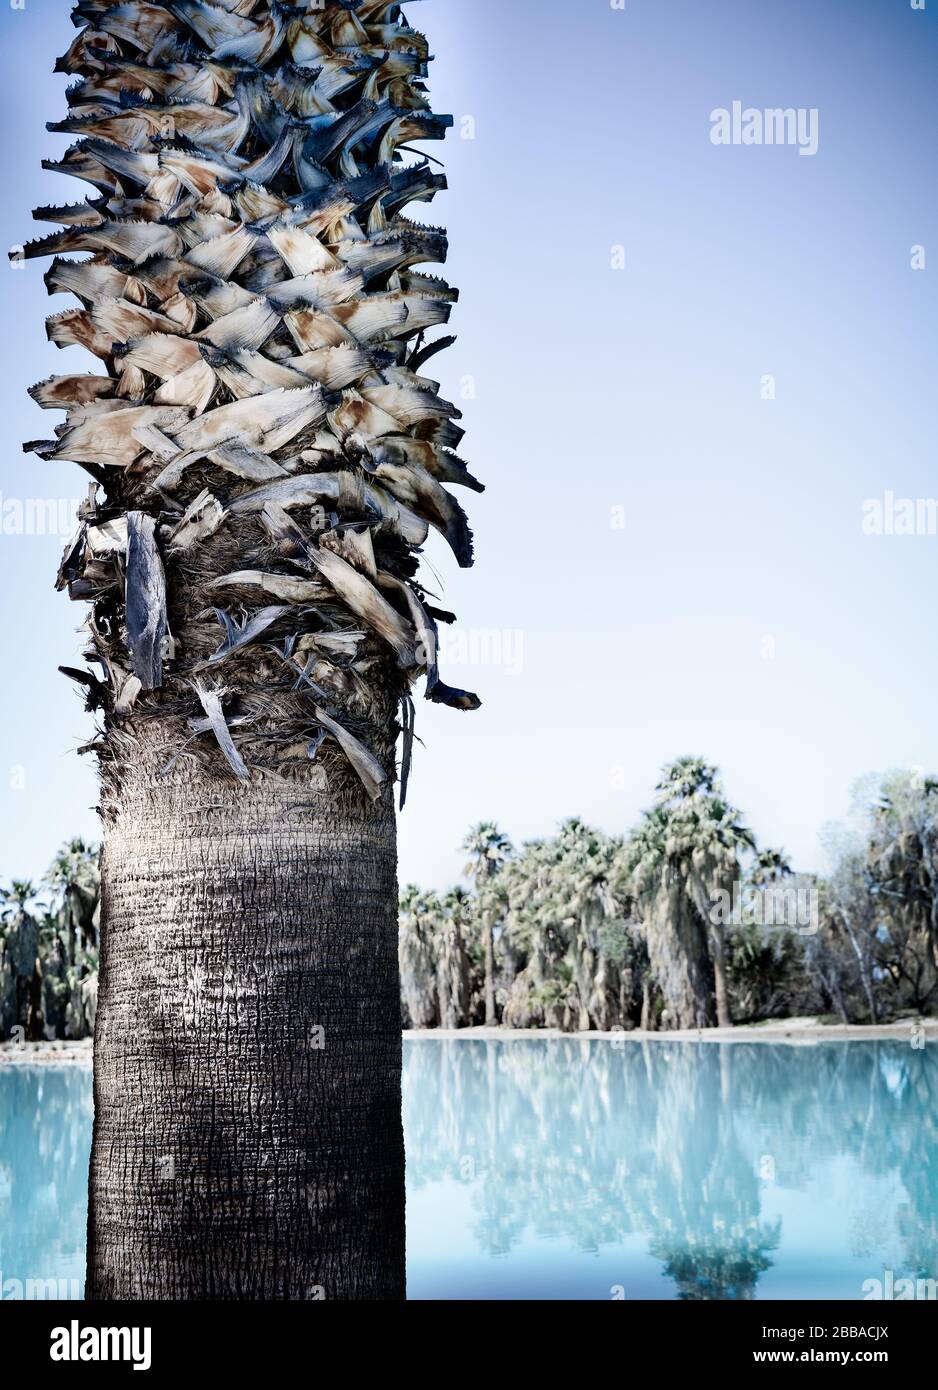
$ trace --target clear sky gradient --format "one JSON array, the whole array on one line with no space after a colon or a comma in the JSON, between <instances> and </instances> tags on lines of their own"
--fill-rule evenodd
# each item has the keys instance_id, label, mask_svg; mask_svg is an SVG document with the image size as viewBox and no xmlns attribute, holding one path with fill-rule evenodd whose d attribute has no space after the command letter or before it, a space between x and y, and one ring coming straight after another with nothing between
<instances>
[{"instance_id":1,"label":"clear sky gradient","mask_svg":"<svg viewBox=\"0 0 938 1390\"><path fill-rule=\"evenodd\" d=\"M445 274L463 293L452 320L460 341L432 367L464 412L464 454L489 490L465 496L476 535L476 568L459 572L442 544L427 549L477 660L449 662L444 679L480 691L485 707L468 715L418 702L416 768L401 825L401 880L443 887L461 873L459 843L471 821L494 817L517 841L545 833L571 813L620 833L635 823L663 762L688 751L714 760L762 843L784 846L801 869L821 867L818 828L846 811L852 782L867 770L938 765L937 535L864 535L861 522L866 499L935 497L938 66L938 0L919 12L905 0L631 0L619 11L606 0L427 0L404 10L431 37L433 106L456 115L456 130L430 153L445 158L451 189L416 215L449 228L451 252ZM52 590L63 536L12 534L6 508L0 559L5 661L0 694L0 875L39 876L60 841L77 832L97 836L93 764L73 751L92 731L78 695L55 666L76 662L83 609ZM19 11L2 5L3 237L8 248L48 229L30 223L33 205L79 200L84 186L40 171L39 161L68 143L43 128L64 113L64 81L50 70L74 33L62 0L27 0ZM3 501L81 496L82 470L20 454L21 440L47 436L60 415L33 407L25 388L52 373L92 367L80 349L47 345L42 320L69 301L45 296L42 261L2 270ZM818 108L818 153L805 158L792 146L714 146L710 111L739 101L754 108ZM915 245L925 246L925 270L910 268ZM775 377L775 400L762 399L762 378Z\"/></svg>"}]
</instances>

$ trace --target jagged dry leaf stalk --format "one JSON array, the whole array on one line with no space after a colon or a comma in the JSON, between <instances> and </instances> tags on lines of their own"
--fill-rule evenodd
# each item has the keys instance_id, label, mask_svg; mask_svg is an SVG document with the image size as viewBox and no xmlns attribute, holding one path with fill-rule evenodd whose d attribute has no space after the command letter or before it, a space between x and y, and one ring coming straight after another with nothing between
<instances>
[{"instance_id":1,"label":"jagged dry leaf stalk","mask_svg":"<svg viewBox=\"0 0 938 1390\"><path fill-rule=\"evenodd\" d=\"M54 438L27 445L43 458L79 462L96 479L58 578L74 598L91 601L89 657L103 674L83 682L104 717L100 739L107 813L142 724L159 721L159 736L145 743L166 766L195 756L229 776L265 772L291 776L328 733L334 762L360 744L366 759L351 759L370 797L392 776L396 709L418 676L427 675L427 697L468 709L478 700L441 683L437 670L435 616L416 578L417 552L431 525L444 534L461 566L472 563L472 541L465 514L446 484L481 488L457 455L460 413L419 370L436 345L425 333L448 320L456 292L421 267L446 258L446 235L403 215L407 203L430 200L445 181L428 160L398 153L415 141L441 138L452 118L432 114L424 91L429 49L392 3L285 7L243 0L216 6L196 0L116 6L85 0L73 12L80 32L57 68L74 75L67 118L49 126L77 137L63 157L45 165L91 184L87 200L34 214L63 228L25 246L25 257L53 256L45 283L79 302L47 320L49 338L60 346L79 343L101 359L99 374L54 376L31 390L39 404L68 411ZM224 690L223 708L205 724L202 705L211 689ZM212 687L212 667L224 662L223 678Z\"/></svg>"}]
</instances>

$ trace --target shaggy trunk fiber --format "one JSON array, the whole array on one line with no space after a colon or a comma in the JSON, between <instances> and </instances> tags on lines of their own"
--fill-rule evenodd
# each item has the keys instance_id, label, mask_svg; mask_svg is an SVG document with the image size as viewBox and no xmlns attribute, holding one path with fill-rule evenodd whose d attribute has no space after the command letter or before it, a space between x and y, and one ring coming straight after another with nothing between
<instances>
[{"instance_id":1,"label":"shaggy trunk fiber","mask_svg":"<svg viewBox=\"0 0 938 1390\"><path fill-rule=\"evenodd\" d=\"M666 1005L661 1025L669 1029L713 1027L716 1022L714 975L710 954L706 927L687 896L680 876L672 875L669 883L656 894L647 917L649 955L652 972L660 986Z\"/></svg>"},{"instance_id":2,"label":"shaggy trunk fiber","mask_svg":"<svg viewBox=\"0 0 938 1390\"><path fill-rule=\"evenodd\" d=\"M90 1194L88 1288L91 1299L234 1299L401 1298L404 1294L404 1158L401 1119L399 998L395 910L395 826L388 797L375 806L300 785L252 785L219 791L197 771L170 781L131 776L105 840L101 975L96 1037L95 1120Z\"/></svg>"}]
</instances>

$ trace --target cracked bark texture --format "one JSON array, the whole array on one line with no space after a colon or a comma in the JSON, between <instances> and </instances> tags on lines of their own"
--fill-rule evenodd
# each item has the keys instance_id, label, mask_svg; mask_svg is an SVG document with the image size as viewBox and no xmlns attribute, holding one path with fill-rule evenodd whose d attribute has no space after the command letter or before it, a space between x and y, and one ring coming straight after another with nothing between
<instances>
[{"instance_id":1,"label":"cracked bark texture","mask_svg":"<svg viewBox=\"0 0 938 1390\"><path fill-rule=\"evenodd\" d=\"M404 1297L404 1194L394 812L388 795L377 804L300 784L220 786L197 769L168 779L129 773L104 845L103 937L95 1047L95 1112L89 1221L88 1296L92 1299L396 1299Z\"/></svg>"}]
</instances>

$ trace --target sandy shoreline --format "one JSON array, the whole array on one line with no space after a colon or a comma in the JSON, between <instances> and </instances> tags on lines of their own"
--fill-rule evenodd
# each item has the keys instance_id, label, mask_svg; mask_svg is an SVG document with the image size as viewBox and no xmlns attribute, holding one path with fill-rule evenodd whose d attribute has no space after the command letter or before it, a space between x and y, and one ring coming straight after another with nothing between
<instances>
[{"instance_id":1,"label":"sandy shoreline","mask_svg":"<svg viewBox=\"0 0 938 1390\"><path fill-rule=\"evenodd\" d=\"M509 1042L554 1039L598 1041L613 1041L621 1045L640 1042L664 1043L673 1042L731 1043L740 1042L786 1043L793 1045L814 1045L825 1042L862 1041L882 1039L938 1042L938 1019L916 1020L906 1019L883 1025L848 1025L821 1023L813 1018L796 1018L751 1025L740 1025L729 1029L681 1030L666 1032L621 1031L564 1033L551 1029L516 1029L480 1026L457 1029L403 1030L403 1037L409 1041L431 1042L440 1040ZM93 1052L91 1039L78 1041L33 1042L24 1044L0 1043L0 1067L12 1065L68 1065L91 1066Z\"/></svg>"},{"instance_id":2,"label":"sandy shoreline","mask_svg":"<svg viewBox=\"0 0 938 1390\"><path fill-rule=\"evenodd\" d=\"M89 1038L78 1041L63 1040L20 1043L6 1042L0 1043L0 1067L7 1065L35 1065L39 1064L70 1065L91 1065L93 1053L92 1040Z\"/></svg>"},{"instance_id":3,"label":"sandy shoreline","mask_svg":"<svg viewBox=\"0 0 938 1390\"><path fill-rule=\"evenodd\" d=\"M815 1018L793 1018L756 1024L703 1030L643 1031L639 1029L626 1031L564 1033L553 1029L531 1029L527 1030L480 1026L454 1030L435 1029L421 1030L404 1030L403 1036L410 1040L455 1039L508 1041L538 1039L610 1040L622 1044L633 1042L699 1042L709 1043L764 1042L812 1045L820 1042L888 1039L912 1042L914 1038L922 1036L929 1041L938 1041L938 1017L921 1020L904 1019L893 1023L876 1025L848 1025L821 1023Z\"/></svg>"}]
</instances>

